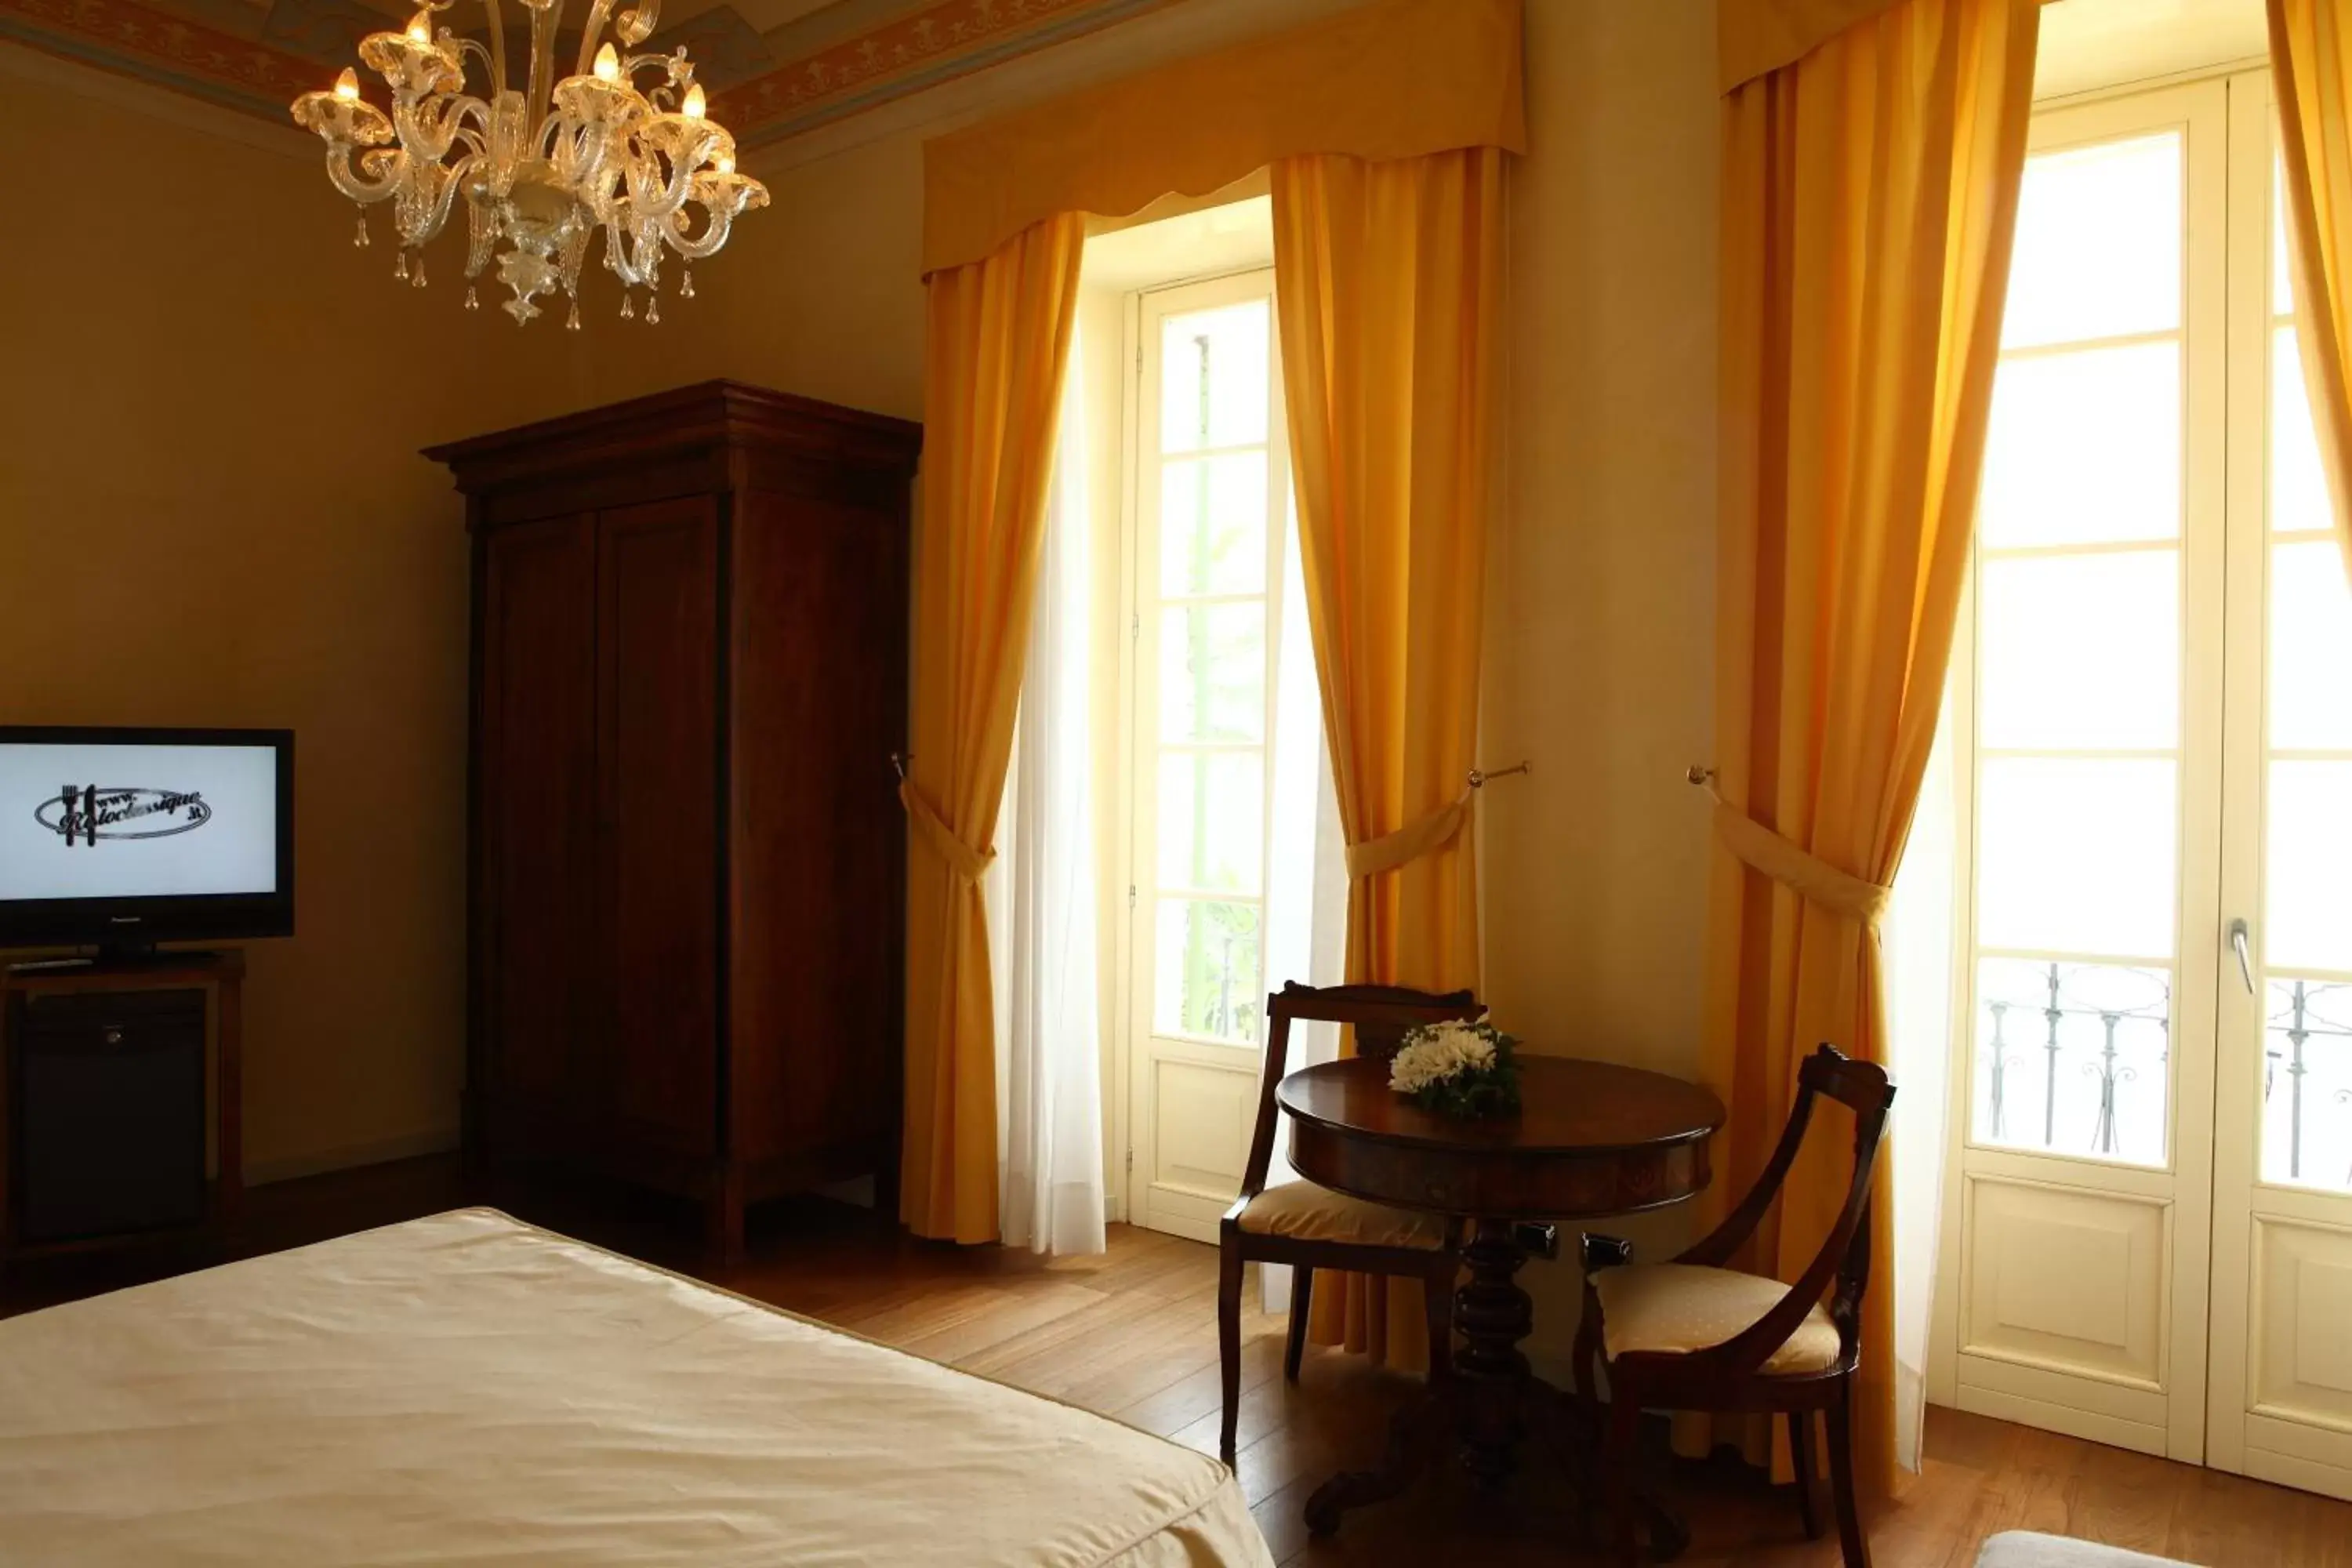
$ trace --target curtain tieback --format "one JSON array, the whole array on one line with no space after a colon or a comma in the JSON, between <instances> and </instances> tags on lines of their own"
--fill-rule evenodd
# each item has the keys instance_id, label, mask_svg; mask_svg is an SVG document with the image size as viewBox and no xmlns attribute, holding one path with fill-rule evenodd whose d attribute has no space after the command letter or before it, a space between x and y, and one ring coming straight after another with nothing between
<instances>
[{"instance_id":1,"label":"curtain tieback","mask_svg":"<svg viewBox=\"0 0 2352 1568\"><path fill-rule=\"evenodd\" d=\"M898 795L915 826L938 855L965 881L977 883L996 857L993 848L984 851L973 848L952 830L915 787L911 777L901 777Z\"/></svg>"},{"instance_id":2,"label":"curtain tieback","mask_svg":"<svg viewBox=\"0 0 2352 1568\"><path fill-rule=\"evenodd\" d=\"M1457 799L1419 818L1396 831L1347 846L1345 855L1347 869L1351 879L1364 879L1397 869L1433 852L1453 840L1468 821L1475 790L1466 788Z\"/></svg>"},{"instance_id":3,"label":"curtain tieback","mask_svg":"<svg viewBox=\"0 0 2352 1568\"><path fill-rule=\"evenodd\" d=\"M1893 889L1843 871L1752 818L1723 799L1714 785L1712 770L1694 767L1688 774L1690 781L1703 788L1715 804L1714 825L1718 838L1743 863L1816 904L1875 927L1883 917Z\"/></svg>"},{"instance_id":4,"label":"curtain tieback","mask_svg":"<svg viewBox=\"0 0 2352 1568\"><path fill-rule=\"evenodd\" d=\"M1474 796L1491 780L1531 772L1531 763L1524 762L1488 773L1474 769L1467 775L1466 787L1457 798L1394 832L1347 846L1344 858L1350 879L1362 879L1392 871L1433 852L1455 838L1469 822Z\"/></svg>"}]
</instances>

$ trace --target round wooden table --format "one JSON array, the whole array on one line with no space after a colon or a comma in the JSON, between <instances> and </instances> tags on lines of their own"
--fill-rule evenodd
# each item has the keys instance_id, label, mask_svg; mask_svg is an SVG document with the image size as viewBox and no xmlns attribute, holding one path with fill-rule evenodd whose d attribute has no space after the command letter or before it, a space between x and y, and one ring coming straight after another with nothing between
<instances>
[{"instance_id":1,"label":"round wooden table","mask_svg":"<svg viewBox=\"0 0 2352 1568\"><path fill-rule=\"evenodd\" d=\"M1423 1110L1387 1087L1387 1062L1364 1057L1315 1065L1287 1075L1277 1087L1277 1101L1291 1118L1290 1164L1307 1180L1363 1199L1469 1221L1474 1228L1464 1255L1469 1277L1456 1296L1455 1327L1461 1337L1451 1379L1433 1377L1427 1393L1395 1418L1387 1461L1379 1470L1345 1472L1326 1482L1307 1502L1307 1521L1319 1534L1334 1529L1344 1511L1401 1492L1453 1436L1472 1475L1491 1485L1507 1475L1530 1422L1548 1426L1582 1453L1590 1447L1565 1394L1532 1375L1519 1344L1532 1330L1532 1300L1515 1279L1533 1240L1549 1241L1541 1222L1598 1219L1672 1205L1702 1191L1710 1180L1709 1142L1726 1117L1721 1102L1706 1089L1664 1075L1601 1062L1520 1054L1521 1109L1513 1115L1466 1121Z\"/></svg>"}]
</instances>

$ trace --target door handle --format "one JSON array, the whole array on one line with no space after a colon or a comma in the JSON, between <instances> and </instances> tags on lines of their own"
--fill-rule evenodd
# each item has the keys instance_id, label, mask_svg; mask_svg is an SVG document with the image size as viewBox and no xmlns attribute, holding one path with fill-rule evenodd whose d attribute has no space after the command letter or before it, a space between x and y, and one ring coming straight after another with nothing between
<instances>
[{"instance_id":1,"label":"door handle","mask_svg":"<svg viewBox=\"0 0 2352 1568\"><path fill-rule=\"evenodd\" d=\"M2250 955L2250 929L2246 919L2240 917L2232 920L2228 928L2227 933L2240 967L2242 980L2250 995L2257 993Z\"/></svg>"}]
</instances>

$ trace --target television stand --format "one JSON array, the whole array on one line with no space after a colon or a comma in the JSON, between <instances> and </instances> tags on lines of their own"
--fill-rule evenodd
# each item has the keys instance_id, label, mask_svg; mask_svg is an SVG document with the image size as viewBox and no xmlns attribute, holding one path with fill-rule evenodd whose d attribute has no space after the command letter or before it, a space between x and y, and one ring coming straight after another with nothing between
<instances>
[{"instance_id":1,"label":"television stand","mask_svg":"<svg viewBox=\"0 0 2352 1568\"><path fill-rule=\"evenodd\" d=\"M242 1201L241 952L154 952L14 964L0 976L0 1263L34 1255L179 1240L226 1241Z\"/></svg>"}]
</instances>

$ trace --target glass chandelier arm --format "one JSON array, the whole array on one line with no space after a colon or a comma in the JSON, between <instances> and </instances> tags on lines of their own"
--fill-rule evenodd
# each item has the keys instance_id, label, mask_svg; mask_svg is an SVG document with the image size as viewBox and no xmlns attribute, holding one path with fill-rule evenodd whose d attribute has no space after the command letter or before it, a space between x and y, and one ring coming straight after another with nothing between
<instances>
[{"instance_id":1,"label":"glass chandelier arm","mask_svg":"<svg viewBox=\"0 0 2352 1568\"><path fill-rule=\"evenodd\" d=\"M555 27L563 7L563 0L541 0L531 7L530 82L527 102L534 108L550 102L553 83L553 47Z\"/></svg>"},{"instance_id":2,"label":"glass chandelier arm","mask_svg":"<svg viewBox=\"0 0 2352 1568\"><path fill-rule=\"evenodd\" d=\"M708 258L726 245L734 216L768 205L768 189L758 180L730 173L699 174L693 183L688 205L700 205L708 215L700 235L690 234L690 221L685 205L668 216L662 225L663 237L673 249L689 261Z\"/></svg>"},{"instance_id":3,"label":"glass chandelier arm","mask_svg":"<svg viewBox=\"0 0 2352 1568\"><path fill-rule=\"evenodd\" d=\"M591 74L594 58L604 28L611 11L613 0L593 0L582 31L581 42L573 74L583 76Z\"/></svg>"},{"instance_id":4,"label":"glass chandelier arm","mask_svg":"<svg viewBox=\"0 0 2352 1568\"><path fill-rule=\"evenodd\" d=\"M499 0L483 0L488 26L490 82L489 97L494 100L510 86L507 72L506 38Z\"/></svg>"},{"instance_id":5,"label":"glass chandelier arm","mask_svg":"<svg viewBox=\"0 0 2352 1568\"><path fill-rule=\"evenodd\" d=\"M501 84L501 69L490 51L477 40L470 38L457 38L456 42L459 50L461 64L466 58L470 57L479 61L491 95L495 96Z\"/></svg>"},{"instance_id":6,"label":"glass chandelier arm","mask_svg":"<svg viewBox=\"0 0 2352 1568\"><path fill-rule=\"evenodd\" d=\"M370 205L390 198L400 186L410 161L405 150L385 148L362 149L351 143L330 142L326 151L326 166L329 178L339 193L360 205ZM374 178L362 170L375 171ZM352 154L358 154L356 168Z\"/></svg>"},{"instance_id":7,"label":"glass chandelier arm","mask_svg":"<svg viewBox=\"0 0 2352 1568\"><path fill-rule=\"evenodd\" d=\"M437 163L445 157L469 119L485 128L490 123L489 104L470 95L438 95L429 98L395 105L394 121L401 143L421 157ZM479 137L473 137L473 144L479 149Z\"/></svg>"},{"instance_id":8,"label":"glass chandelier arm","mask_svg":"<svg viewBox=\"0 0 2352 1568\"><path fill-rule=\"evenodd\" d=\"M616 33L626 46L634 47L651 36L658 25L661 0L639 0L639 4L622 15L615 26Z\"/></svg>"}]
</instances>

